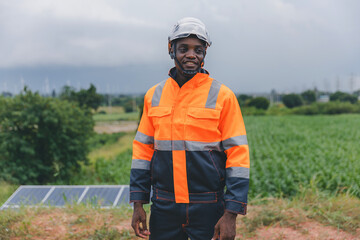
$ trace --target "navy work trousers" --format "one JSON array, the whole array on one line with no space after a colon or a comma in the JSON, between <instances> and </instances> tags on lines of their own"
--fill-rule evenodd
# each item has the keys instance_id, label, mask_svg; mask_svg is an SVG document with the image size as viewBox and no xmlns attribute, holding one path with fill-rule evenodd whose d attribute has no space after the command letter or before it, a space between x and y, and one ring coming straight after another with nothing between
<instances>
[{"instance_id":1,"label":"navy work trousers","mask_svg":"<svg viewBox=\"0 0 360 240\"><path fill-rule=\"evenodd\" d=\"M189 238L192 240L201 240L212 239L215 225L224 213L224 201L221 199L214 203L176 203L172 201L161 199L157 199L153 196L152 201L150 220L150 232L151 234L149 239L154 240L186 240Z\"/></svg>"}]
</instances>

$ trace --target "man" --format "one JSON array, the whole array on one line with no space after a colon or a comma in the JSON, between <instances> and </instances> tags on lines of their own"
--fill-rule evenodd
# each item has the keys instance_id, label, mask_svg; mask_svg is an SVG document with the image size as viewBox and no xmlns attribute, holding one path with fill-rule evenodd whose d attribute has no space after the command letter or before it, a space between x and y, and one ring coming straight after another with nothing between
<instances>
[{"instance_id":1,"label":"man","mask_svg":"<svg viewBox=\"0 0 360 240\"><path fill-rule=\"evenodd\" d=\"M169 71L169 78L151 88L145 95L143 115L133 145L133 155L130 185L130 202L134 203L132 226L137 236L144 238L174 240L179 239L234 239L236 232L236 214L246 214L247 196L249 181L249 152L244 124L237 100L232 91L222 84L211 78L203 66L207 48L211 45L209 35L203 23L196 18L182 18L174 27L169 37L169 53L176 66ZM153 191L150 221L150 233L147 229L146 214L142 205L149 202L151 186Z\"/></svg>"}]
</instances>

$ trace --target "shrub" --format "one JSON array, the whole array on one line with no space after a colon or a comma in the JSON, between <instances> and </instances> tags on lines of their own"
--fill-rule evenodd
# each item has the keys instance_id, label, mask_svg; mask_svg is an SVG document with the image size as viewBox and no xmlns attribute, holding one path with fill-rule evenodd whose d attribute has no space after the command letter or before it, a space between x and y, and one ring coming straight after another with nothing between
<instances>
[{"instance_id":1,"label":"shrub","mask_svg":"<svg viewBox=\"0 0 360 240\"><path fill-rule=\"evenodd\" d=\"M245 94L241 94L237 96L238 101L240 106L245 106L245 103L252 99L252 96L250 96Z\"/></svg>"},{"instance_id":2,"label":"shrub","mask_svg":"<svg viewBox=\"0 0 360 240\"><path fill-rule=\"evenodd\" d=\"M243 116L248 116L253 115L257 116L261 115L265 115L266 111L263 109L258 109L254 107L245 107L241 108L241 109Z\"/></svg>"},{"instance_id":3,"label":"shrub","mask_svg":"<svg viewBox=\"0 0 360 240\"><path fill-rule=\"evenodd\" d=\"M262 109L267 110L270 104L269 100L263 97L257 97L252 99L248 102L247 106L252 107L254 107L258 109Z\"/></svg>"},{"instance_id":4,"label":"shrub","mask_svg":"<svg viewBox=\"0 0 360 240\"><path fill-rule=\"evenodd\" d=\"M353 104L357 102L358 101L358 97L357 96L346 93L344 92L338 91L330 95L330 101L334 101L349 102Z\"/></svg>"},{"instance_id":5,"label":"shrub","mask_svg":"<svg viewBox=\"0 0 360 240\"><path fill-rule=\"evenodd\" d=\"M292 108L297 107L303 105L303 101L300 95L296 94L289 94L284 96L283 96L282 100L285 106L289 108Z\"/></svg>"},{"instance_id":6,"label":"shrub","mask_svg":"<svg viewBox=\"0 0 360 240\"><path fill-rule=\"evenodd\" d=\"M311 90L308 90L301 93L301 95L302 99L304 100L306 104L310 104L314 102L316 102L316 95L315 91Z\"/></svg>"},{"instance_id":7,"label":"shrub","mask_svg":"<svg viewBox=\"0 0 360 240\"><path fill-rule=\"evenodd\" d=\"M349 102L343 102L335 101L337 102L318 103L314 103L310 105L297 107L292 109L292 113L294 114L305 115L326 114L332 114L353 113L360 113L360 104L352 104Z\"/></svg>"},{"instance_id":8,"label":"shrub","mask_svg":"<svg viewBox=\"0 0 360 240\"><path fill-rule=\"evenodd\" d=\"M88 149L87 140L93 132L94 125L90 111L79 108L77 104L53 98L46 98L42 97L37 93L33 93L25 88L24 92L14 98L8 99L4 102L5 107L0 113L0 178L6 181L10 181L22 184L44 184L59 179L67 181L72 174L80 169L80 162L87 162Z\"/></svg>"},{"instance_id":9,"label":"shrub","mask_svg":"<svg viewBox=\"0 0 360 240\"><path fill-rule=\"evenodd\" d=\"M356 111L356 106L355 106L349 102L328 102L328 103L324 105L323 113L326 114L334 114L351 113L355 113Z\"/></svg>"},{"instance_id":10,"label":"shrub","mask_svg":"<svg viewBox=\"0 0 360 240\"><path fill-rule=\"evenodd\" d=\"M268 115L279 115L279 116L283 115L287 115L291 113L290 109L286 108L283 104L279 104L271 106L270 106L266 113Z\"/></svg>"}]
</instances>

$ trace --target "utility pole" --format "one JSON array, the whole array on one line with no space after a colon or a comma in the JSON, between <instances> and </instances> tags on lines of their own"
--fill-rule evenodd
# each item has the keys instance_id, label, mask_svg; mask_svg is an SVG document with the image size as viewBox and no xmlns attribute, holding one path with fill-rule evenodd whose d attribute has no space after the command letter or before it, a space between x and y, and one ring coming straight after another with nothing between
<instances>
[{"instance_id":1,"label":"utility pole","mask_svg":"<svg viewBox=\"0 0 360 240\"><path fill-rule=\"evenodd\" d=\"M340 91L340 83L339 76L337 76L336 81L336 91Z\"/></svg>"},{"instance_id":2,"label":"utility pole","mask_svg":"<svg viewBox=\"0 0 360 240\"><path fill-rule=\"evenodd\" d=\"M353 73L351 73L350 78L349 85L350 83L350 93L353 94L354 92L354 78Z\"/></svg>"}]
</instances>

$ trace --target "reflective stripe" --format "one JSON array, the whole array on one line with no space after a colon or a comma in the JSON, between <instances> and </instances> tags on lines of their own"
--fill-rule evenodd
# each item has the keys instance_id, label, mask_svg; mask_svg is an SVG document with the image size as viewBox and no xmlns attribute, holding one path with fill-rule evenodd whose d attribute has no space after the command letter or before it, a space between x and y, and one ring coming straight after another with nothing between
<instances>
[{"instance_id":1,"label":"reflective stripe","mask_svg":"<svg viewBox=\"0 0 360 240\"><path fill-rule=\"evenodd\" d=\"M134 159L133 158L132 163L131 169L137 169L150 170L150 161L138 159Z\"/></svg>"},{"instance_id":2,"label":"reflective stripe","mask_svg":"<svg viewBox=\"0 0 360 240\"><path fill-rule=\"evenodd\" d=\"M206 151L210 150L219 151L224 151L221 147L221 143L219 142L202 142L194 141L174 140L175 141L167 140L155 140L155 144L154 148L157 150L168 151L177 150L198 151Z\"/></svg>"},{"instance_id":3,"label":"reflective stripe","mask_svg":"<svg viewBox=\"0 0 360 240\"><path fill-rule=\"evenodd\" d=\"M209 92L205 107L207 108L211 108L215 109L217 100L221 85L222 84L215 80L213 80Z\"/></svg>"},{"instance_id":4,"label":"reflective stripe","mask_svg":"<svg viewBox=\"0 0 360 240\"><path fill-rule=\"evenodd\" d=\"M152 107L159 106L159 104L161 97L163 88L166 82L166 80L165 80L161 82L160 82L155 89L152 99Z\"/></svg>"},{"instance_id":5,"label":"reflective stripe","mask_svg":"<svg viewBox=\"0 0 360 240\"><path fill-rule=\"evenodd\" d=\"M250 170L249 168L239 167L231 167L226 169L226 176L227 178L230 177L244 178L249 179Z\"/></svg>"},{"instance_id":6,"label":"reflective stripe","mask_svg":"<svg viewBox=\"0 0 360 240\"><path fill-rule=\"evenodd\" d=\"M226 139L227 140L222 141L222 145L225 150L226 150L235 146L243 145L247 145L248 144L247 140L247 136L245 135L241 135L239 136L238 136Z\"/></svg>"},{"instance_id":7,"label":"reflective stripe","mask_svg":"<svg viewBox=\"0 0 360 240\"><path fill-rule=\"evenodd\" d=\"M145 134L140 132L141 131L137 131L135 138L135 140L140 142L144 144L153 144L154 142L154 138L153 136L149 136Z\"/></svg>"}]
</instances>

